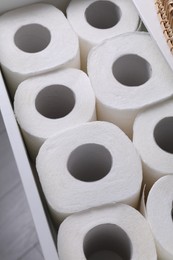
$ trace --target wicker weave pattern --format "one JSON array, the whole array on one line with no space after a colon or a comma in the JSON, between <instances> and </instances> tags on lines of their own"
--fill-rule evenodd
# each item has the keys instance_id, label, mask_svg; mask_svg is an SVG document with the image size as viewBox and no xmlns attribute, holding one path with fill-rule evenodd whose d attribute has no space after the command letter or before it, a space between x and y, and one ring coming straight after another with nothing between
<instances>
[{"instance_id":1,"label":"wicker weave pattern","mask_svg":"<svg viewBox=\"0 0 173 260\"><path fill-rule=\"evenodd\" d=\"M163 33L169 46L171 52L173 53L173 0L156 0L155 4L157 9L157 12L161 26L163 30Z\"/></svg>"}]
</instances>

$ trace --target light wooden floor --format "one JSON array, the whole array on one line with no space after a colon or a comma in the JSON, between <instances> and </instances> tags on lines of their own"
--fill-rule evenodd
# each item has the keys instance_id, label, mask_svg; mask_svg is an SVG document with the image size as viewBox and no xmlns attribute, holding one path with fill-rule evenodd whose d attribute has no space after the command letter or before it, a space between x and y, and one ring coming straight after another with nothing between
<instances>
[{"instance_id":1,"label":"light wooden floor","mask_svg":"<svg viewBox=\"0 0 173 260\"><path fill-rule=\"evenodd\" d=\"M17 169L11 149L5 128L0 114L0 260L44 260L41 250L31 215L24 191Z\"/></svg>"}]
</instances>

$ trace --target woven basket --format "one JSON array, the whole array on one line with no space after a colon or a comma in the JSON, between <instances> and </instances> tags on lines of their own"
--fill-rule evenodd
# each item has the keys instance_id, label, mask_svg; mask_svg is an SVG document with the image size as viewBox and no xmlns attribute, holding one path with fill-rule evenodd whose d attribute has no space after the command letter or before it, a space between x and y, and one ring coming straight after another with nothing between
<instances>
[{"instance_id":1,"label":"woven basket","mask_svg":"<svg viewBox=\"0 0 173 260\"><path fill-rule=\"evenodd\" d=\"M156 0L155 5L156 5L158 17L163 31L163 33L165 37L171 52L173 53L173 0Z\"/></svg>"}]
</instances>

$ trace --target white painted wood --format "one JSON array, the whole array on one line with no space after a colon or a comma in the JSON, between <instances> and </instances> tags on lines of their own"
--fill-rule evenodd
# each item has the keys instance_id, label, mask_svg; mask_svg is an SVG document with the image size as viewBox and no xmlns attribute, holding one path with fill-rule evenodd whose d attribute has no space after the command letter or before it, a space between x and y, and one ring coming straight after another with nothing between
<instances>
[{"instance_id":1,"label":"white painted wood","mask_svg":"<svg viewBox=\"0 0 173 260\"><path fill-rule=\"evenodd\" d=\"M24 188L29 204L33 218L37 232L42 249L45 260L59 260L56 247L54 243L52 235L48 223L37 188L31 169L26 153L21 136L14 115L6 89L5 85L2 78L0 73L0 106L2 115L7 131L10 142L15 158L16 162Z\"/></svg>"},{"instance_id":2,"label":"white painted wood","mask_svg":"<svg viewBox=\"0 0 173 260\"><path fill-rule=\"evenodd\" d=\"M31 214L29 210L28 211L28 206L22 185L19 183L16 187L0 200L0 259L7 260L16 260L26 253L25 252L32 248L38 241L35 229L33 223Z\"/></svg>"},{"instance_id":3,"label":"white painted wood","mask_svg":"<svg viewBox=\"0 0 173 260\"><path fill-rule=\"evenodd\" d=\"M6 131L5 130L2 132L0 132L0 199L7 193L17 184L20 182L20 179L15 161L12 153L11 148L7 135ZM0 118L0 125L2 125L2 118Z\"/></svg>"},{"instance_id":4,"label":"white painted wood","mask_svg":"<svg viewBox=\"0 0 173 260\"><path fill-rule=\"evenodd\" d=\"M5 127L3 122L1 112L0 113L0 134L1 134L5 131Z\"/></svg>"},{"instance_id":5,"label":"white painted wood","mask_svg":"<svg viewBox=\"0 0 173 260\"><path fill-rule=\"evenodd\" d=\"M17 260L42 260L44 259L42 254L40 250L40 246L41 245L37 244L35 246L24 255L20 258Z\"/></svg>"},{"instance_id":6,"label":"white painted wood","mask_svg":"<svg viewBox=\"0 0 173 260\"><path fill-rule=\"evenodd\" d=\"M44 259L42 254L31 215L23 188L11 148L5 128L1 115L0 116L0 259L6 260L29 259L42 260Z\"/></svg>"}]
</instances>

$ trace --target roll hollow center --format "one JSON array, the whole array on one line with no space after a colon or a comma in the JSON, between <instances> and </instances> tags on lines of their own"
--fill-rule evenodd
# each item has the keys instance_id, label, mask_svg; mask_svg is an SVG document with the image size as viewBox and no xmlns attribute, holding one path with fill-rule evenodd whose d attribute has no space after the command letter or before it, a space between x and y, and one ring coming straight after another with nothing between
<instances>
[{"instance_id":1,"label":"roll hollow center","mask_svg":"<svg viewBox=\"0 0 173 260\"><path fill-rule=\"evenodd\" d=\"M86 9L85 14L86 19L89 24L93 27L100 29L106 29L110 28L114 26L118 23L121 18L121 9L115 4L110 1L97 1L93 3Z\"/></svg>"},{"instance_id":2,"label":"roll hollow center","mask_svg":"<svg viewBox=\"0 0 173 260\"><path fill-rule=\"evenodd\" d=\"M85 144L78 147L70 154L67 165L68 170L72 176L81 181L87 182L91 182L99 180L106 176L109 172L112 166L112 157L109 151L103 146L99 144L89 143L91 144Z\"/></svg>"},{"instance_id":3,"label":"roll hollow center","mask_svg":"<svg viewBox=\"0 0 173 260\"><path fill-rule=\"evenodd\" d=\"M63 85L52 85L46 87L39 92L36 98L35 103L36 108L39 113L44 116L48 118L53 119L61 118L66 116L71 112L75 105L75 96L72 90L67 87Z\"/></svg>"},{"instance_id":4,"label":"roll hollow center","mask_svg":"<svg viewBox=\"0 0 173 260\"><path fill-rule=\"evenodd\" d=\"M173 154L173 117L166 117L159 121L155 127L154 132L154 138L158 146L163 150L169 153Z\"/></svg>"},{"instance_id":5,"label":"roll hollow center","mask_svg":"<svg viewBox=\"0 0 173 260\"><path fill-rule=\"evenodd\" d=\"M151 66L148 61L141 57L135 54L128 54L120 57L113 63L112 70L114 76L117 81L126 86L132 87L139 86L145 83L151 78L152 70Z\"/></svg>"},{"instance_id":6,"label":"roll hollow center","mask_svg":"<svg viewBox=\"0 0 173 260\"><path fill-rule=\"evenodd\" d=\"M18 29L16 33L15 32L14 41L16 46L21 50L27 53L36 53L41 51L45 49L49 44L51 40L51 35L49 30L45 27L39 24L27 24L29 25L25 25Z\"/></svg>"},{"instance_id":7,"label":"roll hollow center","mask_svg":"<svg viewBox=\"0 0 173 260\"><path fill-rule=\"evenodd\" d=\"M105 259L114 260L130 260L131 258L132 251L131 242L128 236L125 231L118 226L114 224L103 224L95 227L88 232L85 237L83 245L84 253L86 257L87 260L107 260Z\"/></svg>"}]
</instances>

